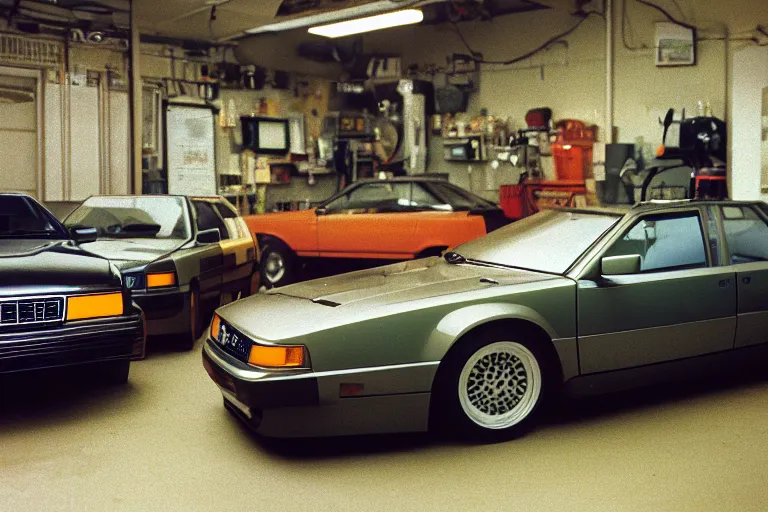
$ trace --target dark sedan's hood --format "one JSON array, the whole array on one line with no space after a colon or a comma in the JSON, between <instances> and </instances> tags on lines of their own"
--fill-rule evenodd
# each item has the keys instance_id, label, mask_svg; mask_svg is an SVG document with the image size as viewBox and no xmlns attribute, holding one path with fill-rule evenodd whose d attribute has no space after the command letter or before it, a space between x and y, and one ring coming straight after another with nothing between
<instances>
[{"instance_id":1,"label":"dark sedan's hood","mask_svg":"<svg viewBox=\"0 0 768 512\"><path fill-rule=\"evenodd\" d=\"M560 279L556 276L526 271L465 265L452 265L437 257L406 262L288 286L261 293L225 306L218 310L224 320L231 323L245 334L259 339L273 341L299 337L314 332L368 319L426 306L424 300L439 303L457 300L477 300L486 290Z\"/></svg>"},{"instance_id":2,"label":"dark sedan's hood","mask_svg":"<svg viewBox=\"0 0 768 512\"><path fill-rule=\"evenodd\" d=\"M46 293L52 289L86 286L120 286L119 277L114 275L107 260L87 253L68 241L28 240L9 240L3 239L0 246L0 296L17 294L22 288L30 293L35 293L34 287L40 287L40 293Z\"/></svg>"},{"instance_id":3,"label":"dark sedan's hood","mask_svg":"<svg viewBox=\"0 0 768 512\"><path fill-rule=\"evenodd\" d=\"M100 239L94 242L80 245L84 250L108 259L122 270L138 265L151 262L175 250L185 242L175 239L138 239Z\"/></svg>"},{"instance_id":4,"label":"dark sedan's hood","mask_svg":"<svg viewBox=\"0 0 768 512\"><path fill-rule=\"evenodd\" d=\"M58 240L32 239L3 239L0 243L0 258L11 258L31 255L62 245L66 241Z\"/></svg>"}]
</instances>

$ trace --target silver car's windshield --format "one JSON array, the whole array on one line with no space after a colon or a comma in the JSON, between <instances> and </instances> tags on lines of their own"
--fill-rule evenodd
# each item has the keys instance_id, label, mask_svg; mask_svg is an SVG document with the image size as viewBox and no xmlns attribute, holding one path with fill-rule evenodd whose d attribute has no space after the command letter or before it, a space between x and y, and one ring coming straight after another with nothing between
<instances>
[{"instance_id":1,"label":"silver car's windshield","mask_svg":"<svg viewBox=\"0 0 768 512\"><path fill-rule=\"evenodd\" d=\"M84 226L97 228L99 238L145 238L168 239L188 239L190 235L190 225L184 199L179 197L153 197L93 197L88 199L65 220L65 226Z\"/></svg>"},{"instance_id":2,"label":"silver car's windshield","mask_svg":"<svg viewBox=\"0 0 768 512\"><path fill-rule=\"evenodd\" d=\"M453 251L469 260L490 263L551 273L562 274L578 259L581 254L620 219L620 215L613 215L555 210L546 210L497 230L483 237L459 246Z\"/></svg>"}]
</instances>

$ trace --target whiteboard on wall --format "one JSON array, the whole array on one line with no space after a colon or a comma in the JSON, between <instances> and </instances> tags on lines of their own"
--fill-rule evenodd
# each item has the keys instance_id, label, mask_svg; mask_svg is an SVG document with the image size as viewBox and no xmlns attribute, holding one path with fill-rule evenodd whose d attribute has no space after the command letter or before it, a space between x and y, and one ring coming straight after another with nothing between
<instances>
[{"instance_id":1,"label":"whiteboard on wall","mask_svg":"<svg viewBox=\"0 0 768 512\"><path fill-rule=\"evenodd\" d=\"M168 178L168 194L203 195L208 196L217 194L214 136L214 115L211 109L202 107L168 104L166 111Z\"/></svg>"}]
</instances>

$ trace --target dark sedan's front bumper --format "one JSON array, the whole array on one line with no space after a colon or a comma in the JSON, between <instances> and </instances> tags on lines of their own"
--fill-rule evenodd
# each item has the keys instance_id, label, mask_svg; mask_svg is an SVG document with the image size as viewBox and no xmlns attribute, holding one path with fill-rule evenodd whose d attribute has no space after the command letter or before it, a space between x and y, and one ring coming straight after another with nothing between
<instances>
[{"instance_id":1,"label":"dark sedan's front bumper","mask_svg":"<svg viewBox=\"0 0 768 512\"><path fill-rule=\"evenodd\" d=\"M140 311L134 309L131 314L118 317L68 322L63 325L45 326L36 326L27 330L17 329L7 332L0 331L0 373L6 373L113 360L130 359L143 339L143 323Z\"/></svg>"},{"instance_id":2,"label":"dark sedan's front bumper","mask_svg":"<svg viewBox=\"0 0 768 512\"><path fill-rule=\"evenodd\" d=\"M154 291L132 291L132 300L138 304L145 313L146 321L147 335L182 334L189 331L190 322L189 287L175 287L171 289Z\"/></svg>"}]
</instances>

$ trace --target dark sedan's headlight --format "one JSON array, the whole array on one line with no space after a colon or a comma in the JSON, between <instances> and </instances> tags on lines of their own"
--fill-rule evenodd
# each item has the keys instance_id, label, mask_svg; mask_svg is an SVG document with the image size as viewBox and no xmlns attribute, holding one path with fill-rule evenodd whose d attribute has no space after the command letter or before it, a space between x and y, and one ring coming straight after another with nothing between
<instances>
[{"instance_id":1,"label":"dark sedan's headlight","mask_svg":"<svg viewBox=\"0 0 768 512\"><path fill-rule=\"evenodd\" d=\"M132 291L149 289L150 290L168 288L174 287L178 285L178 279L175 266L172 260L162 260L164 261L155 262L140 270L135 268L127 270L123 275L124 280L127 289Z\"/></svg>"},{"instance_id":2,"label":"dark sedan's headlight","mask_svg":"<svg viewBox=\"0 0 768 512\"><path fill-rule=\"evenodd\" d=\"M175 286L177 283L176 272L171 272L151 273L147 272L146 277L147 289L161 288Z\"/></svg>"}]
</instances>

